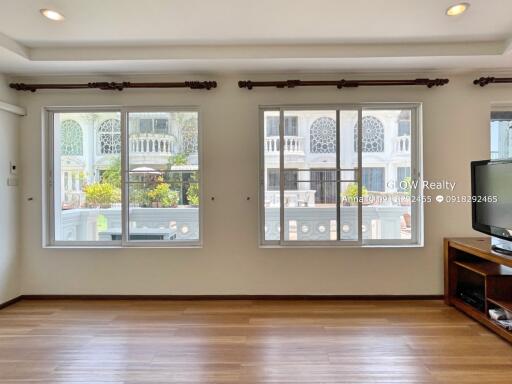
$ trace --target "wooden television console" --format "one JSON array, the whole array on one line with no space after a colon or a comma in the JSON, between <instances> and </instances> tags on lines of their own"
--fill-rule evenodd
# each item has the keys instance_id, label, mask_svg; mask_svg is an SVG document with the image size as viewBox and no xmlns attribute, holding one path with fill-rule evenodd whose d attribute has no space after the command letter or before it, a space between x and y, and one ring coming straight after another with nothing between
<instances>
[{"instance_id":1,"label":"wooden television console","mask_svg":"<svg viewBox=\"0 0 512 384\"><path fill-rule=\"evenodd\" d=\"M489 317L488 310L494 308L501 308L512 312L512 257L501 254L491 250L490 238L475 238L444 238L444 285L445 289L444 296L446 304L454 306L458 309L479 322L508 341L512 343L512 333L499 325ZM469 286L478 291L483 298L482 302L470 304L462 299L464 288Z\"/></svg>"}]
</instances>

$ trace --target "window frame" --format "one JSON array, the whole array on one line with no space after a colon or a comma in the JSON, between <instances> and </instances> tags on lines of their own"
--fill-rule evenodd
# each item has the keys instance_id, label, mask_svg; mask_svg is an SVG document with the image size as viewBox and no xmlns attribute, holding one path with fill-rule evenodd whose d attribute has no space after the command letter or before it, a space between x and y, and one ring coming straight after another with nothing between
<instances>
[{"instance_id":1,"label":"window frame","mask_svg":"<svg viewBox=\"0 0 512 384\"><path fill-rule=\"evenodd\" d=\"M42 232L43 248L84 248L89 249L102 248L201 248L203 244L203 204L204 200L203 191L204 179L203 162L203 146L202 115L199 106L68 106L58 106L56 107L43 107L42 142L42 152L43 156L42 167L42 196L43 200L42 209ZM196 112L198 121L198 134L197 138L198 156L198 173L199 196L198 217L199 235L197 240L129 240L129 200L128 191L129 187L128 178L129 147L128 116L129 112ZM55 144L54 115L60 113L86 113L89 112L120 112L121 148L121 187L122 191L121 214L121 223L122 229L121 240L103 241L69 241L55 240L55 197L56 187L54 182Z\"/></svg>"},{"instance_id":2,"label":"window frame","mask_svg":"<svg viewBox=\"0 0 512 384\"><path fill-rule=\"evenodd\" d=\"M140 119L139 120L139 134L153 134L154 132L154 119L150 118L142 118ZM148 131L142 131L142 127L141 123L143 120L146 121L150 120L150 126Z\"/></svg>"},{"instance_id":3,"label":"window frame","mask_svg":"<svg viewBox=\"0 0 512 384\"><path fill-rule=\"evenodd\" d=\"M259 148L258 152L259 160L259 208L258 212L259 226L259 247L266 248L376 248L424 247L424 222L423 185L422 102L405 103L401 102L381 102L379 103L299 104L259 105ZM363 162L362 139L362 125L363 111L382 110L396 110L411 109L411 178L418 180L418 189L413 192L417 196L416 200L411 202L411 224L411 228L416 228L411 233L411 239L363 239L362 232L363 215L362 210L362 202L358 202L358 240L332 240L320 241L284 240L284 206L283 202L284 192L284 179L282 170L284 163L283 136L284 114L293 110L336 111L336 123L337 163L339 159L340 121L341 111L357 111L358 115L357 131L358 149L357 153L358 165L354 172L358 183L359 196L362 194L362 174ZM280 135L279 167L281 180L280 189L280 211L280 240L265 240L265 133L265 112L278 112L280 117L279 131ZM337 209L337 224L339 232L339 209Z\"/></svg>"},{"instance_id":4,"label":"window frame","mask_svg":"<svg viewBox=\"0 0 512 384\"><path fill-rule=\"evenodd\" d=\"M285 119L285 137L291 137L298 136L299 134L298 126L299 124L298 120L298 116L286 116ZM273 125L266 128L271 128L271 131L273 128L277 128L278 133L277 135L268 135L268 131L266 136L274 137L279 136L279 117L277 117L277 127ZM297 125L291 125L291 126L286 124L286 120L291 121L295 121L293 122ZM276 116L267 116L267 125L269 120L274 120L272 119ZM295 131L290 133L290 132L287 132L287 128L290 128L291 131Z\"/></svg>"}]
</instances>

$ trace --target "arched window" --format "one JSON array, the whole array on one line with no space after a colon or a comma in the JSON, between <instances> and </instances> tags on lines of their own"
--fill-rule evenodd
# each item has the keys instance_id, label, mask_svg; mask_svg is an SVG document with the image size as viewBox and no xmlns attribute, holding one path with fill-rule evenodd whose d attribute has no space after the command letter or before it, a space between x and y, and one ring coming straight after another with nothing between
<instances>
[{"instance_id":1,"label":"arched window","mask_svg":"<svg viewBox=\"0 0 512 384\"><path fill-rule=\"evenodd\" d=\"M315 153L336 153L336 125L335 121L331 118L327 117L320 117L313 122L310 129L310 152Z\"/></svg>"},{"instance_id":2,"label":"arched window","mask_svg":"<svg viewBox=\"0 0 512 384\"><path fill-rule=\"evenodd\" d=\"M64 120L61 124L61 155L70 156L83 156L83 138L82 129L79 123L74 120Z\"/></svg>"},{"instance_id":3,"label":"arched window","mask_svg":"<svg viewBox=\"0 0 512 384\"><path fill-rule=\"evenodd\" d=\"M121 152L121 139L120 124L119 120L115 119L108 119L103 122L98 130L98 136L101 154L117 154Z\"/></svg>"},{"instance_id":4,"label":"arched window","mask_svg":"<svg viewBox=\"0 0 512 384\"><path fill-rule=\"evenodd\" d=\"M373 116L364 116L362 120L362 128L363 132L362 143L362 152L384 152L384 126L380 120ZM357 153L358 132L356 123L354 130L354 149Z\"/></svg>"}]
</instances>

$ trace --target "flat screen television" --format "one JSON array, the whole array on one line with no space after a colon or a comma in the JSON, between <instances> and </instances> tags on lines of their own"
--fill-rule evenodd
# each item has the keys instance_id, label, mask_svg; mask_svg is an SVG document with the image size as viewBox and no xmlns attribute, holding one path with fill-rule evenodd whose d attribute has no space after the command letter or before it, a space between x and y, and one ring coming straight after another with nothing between
<instances>
[{"instance_id":1,"label":"flat screen television","mask_svg":"<svg viewBox=\"0 0 512 384\"><path fill-rule=\"evenodd\" d=\"M473 229L492 236L492 245L494 250L508 254L512 254L512 160L498 161L484 160L471 162L472 200L472 223Z\"/></svg>"}]
</instances>

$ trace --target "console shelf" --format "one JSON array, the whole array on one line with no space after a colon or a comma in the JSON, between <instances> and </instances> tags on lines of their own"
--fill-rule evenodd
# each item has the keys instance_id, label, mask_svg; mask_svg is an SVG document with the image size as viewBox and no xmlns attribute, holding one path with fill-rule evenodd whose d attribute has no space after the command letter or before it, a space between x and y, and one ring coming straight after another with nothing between
<instances>
[{"instance_id":1,"label":"console shelf","mask_svg":"<svg viewBox=\"0 0 512 384\"><path fill-rule=\"evenodd\" d=\"M492 298L487 298L487 301L510 312L512 312L512 300L508 301L491 299Z\"/></svg>"},{"instance_id":2,"label":"console shelf","mask_svg":"<svg viewBox=\"0 0 512 384\"><path fill-rule=\"evenodd\" d=\"M459 266L467 269L484 276L493 276L508 275L512 276L512 268L505 267L500 265L493 262L483 261L461 261L455 260L454 263Z\"/></svg>"},{"instance_id":3,"label":"console shelf","mask_svg":"<svg viewBox=\"0 0 512 384\"><path fill-rule=\"evenodd\" d=\"M451 305L482 324L508 341L512 343L512 333L503 328L490 318L488 314L488 309L499 307L508 311L512 312L512 257L499 254L491 249L490 238L444 238L445 300L446 304Z\"/></svg>"}]
</instances>

